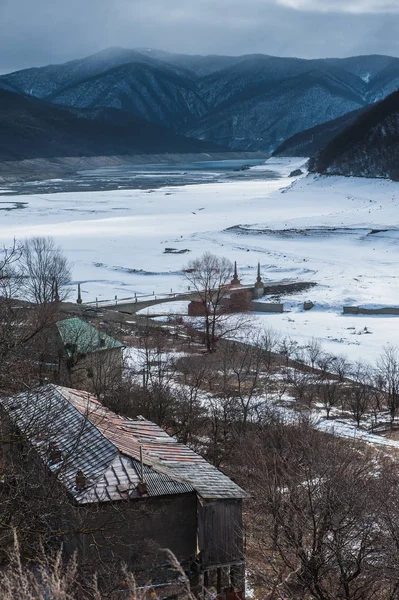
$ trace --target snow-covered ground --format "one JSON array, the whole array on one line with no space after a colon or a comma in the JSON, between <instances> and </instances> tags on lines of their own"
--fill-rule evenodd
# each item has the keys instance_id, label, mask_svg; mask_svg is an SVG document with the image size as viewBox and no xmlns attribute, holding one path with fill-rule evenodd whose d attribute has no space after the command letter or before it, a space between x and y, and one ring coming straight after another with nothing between
<instances>
[{"instance_id":1,"label":"snow-covered ground","mask_svg":"<svg viewBox=\"0 0 399 600\"><path fill-rule=\"evenodd\" d=\"M304 159L291 159L253 168L260 173L260 181L236 181L232 183L216 183L164 188L153 190L121 190L98 192L35 194L27 196L2 196L0 209L0 244L10 243L15 236L18 240L35 235L50 235L56 238L73 264L73 280L82 282L83 301L106 298L127 297L137 294L162 294L187 289L181 275L181 269L189 260L208 250L227 255L254 269L258 260L267 265L263 250L255 251L250 259L240 248L223 248L223 240L217 241L221 231L236 224L257 222L262 214L267 198L292 182L288 175L291 170L304 163ZM266 180L263 174L271 168L278 170L283 178ZM185 255L164 252L168 249L189 250ZM211 243L207 240L210 234L217 240Z\"/></svg>"},{"instance_id":2,"label":"snow-covered ground","mask_svg":"<svg viewBox=\"0 0 399 600\"><path fill-rule=\"evenodd\" d=\"M399 441L384 436L371 433L362 429L358 428L354 422L348 419L328 420L320 416L320 415L317 411L313 411L313 420L315 428L328 433L341 437L358 441L362 441L377 447L394 448L399 449Z\"/></svg>"},{"instance_id":3,"label":"snow-covered ground","mask_svg":"<svg viewBox=\"0 0 399 600\"><path fill-rule=\"evenodd\" d=\"M300 408L297 404L295 399L289 392L283 391L282 393L277 391L268 394L252 396L250 403L251 410L257 407L256 415L263 411L278 415L286 423L297 423L305 417L309 419L314 428L326 433L356 441L364 442L382 450L399 449L399 440L391 439L388 435L373 433L372 424L376 425L376 415L368 414L362 416L361 427L357 427L356 423L349 413L342 414L339 408L333 407L330 414L330 419L326 419L326 411L322 404L316 402L311 409ZM166 368L175 364L178 359L194 355L183 352L165 352L159 353L152 351L147 355L145 348L127 347L124 352L125 361L128 368L133 370L133 375L140 384L142 379L142 371L149 360L152 364L150 369L156 382L159 365L163 363L161 370L165 383L179 394L189 397L194 393L196 398L206 410L218 405L218 397L210 393L198 388L194 390L178 381L176 370ZM377 419L379 423L389 423L389 412L379 412ZM278 382L285 381L287 373L272 374L272 379Z\"/></svg>"},{"instance_id":4,"label":"snow-covered ground","mask_svg":"<svg viewBox=\"0 0 399 600\"><path fill-rule=\"evenodd\" d=\"M379 435L368 430L366 426L370 426L370 420L366 421L362 421L362 427L358 427L353 419L340 417L342 418L327 419L325 416L325 411L319 408L301 414L296 410L290 406L290 398L285 397L283 403L275 404L274 411L287 423L297 423L301 418L305 417L309 418L314 428L329 434L359 442L363 442L382 449L387 449L392 448L399 449L399 440L391 439L385 435Z\"/></svg>"},{"instance_id":5,"label":"snow-covered ground","mask_svg":"<svg viewBox=\"0 0 399 600\"><path fill-rule=\"evenodd\" d=\"M281 314L255 314L253 325L274 330L283 336L291 337L297 341L300 346L304 346L313 338L319 340L324 351L334 355L345 355L351 362L365 361L373 365L382 353L384 348L388 343L399 346L399 316L355 316L343 315L341 310L337 307L326 310L322 309L305 312L298 310Z\"/></svg>"},{"instance_id":6,"label":"snow-covered ground","mask_svg":"<svg viewBox=\"0 0 399 600\"><path fill-rule=\"evenodd\" d=\"M72 261L74 282L81 281L84 301L97 298L130 297L136 294L162 294L187 290L187 286L180 274L182 266L207 250L237 261L243 283L254 282L257 261L261 262L263 277L272 281L309 281L317 283L317 287L286 299L286 306L293 311L282 315L255 315L255 322L296 338L301 343L312 337L320 338L326 350L339 354L346 353L352 360L368 358L372 363L386 342L399 343L399 317L342 316L343 304L399 306L398 256L399 244L399 184L382 180L310 176L294 181L287 176L293 169L303 166L305 159L271 159L259 170L272 169L281 173L281 179L204 184L148 190L66 193L10 197L3 193L0 201L25 207L1 212L0 242L7 244L15 237L19 239L34 235L53 235ZM311 299L317 306L307 314L300 310L301 302ZM372 333L361 334L365 327Z\"/></svg>"},{"instance_id":7,"label":"snow-covered ground","mask_svg":"<svg viewBox=\"0 0 399 600\"><path fill-rule=\"evenodd\" d=\"M187 353L181 352L168 352L158 353L154 350L147 350L144 348L140 348L129 346L124 351L124 360L128 368L140 372L145 366L147 361L153 359L157 361L166 362L170 361L172 362L184 357L187 356Z\"/></svg>"},{"instance_id":8,"label":"snow-covered ground","mask_svg":"<svg viewBox=\"0 0 399 600\"><path fill-rule=\"evenodd\" d=\"M136 313L142 316L165 315L187 315L189 301L173 301L171 302L157 304L140 310Z\"/></svg>"}]
</instances>

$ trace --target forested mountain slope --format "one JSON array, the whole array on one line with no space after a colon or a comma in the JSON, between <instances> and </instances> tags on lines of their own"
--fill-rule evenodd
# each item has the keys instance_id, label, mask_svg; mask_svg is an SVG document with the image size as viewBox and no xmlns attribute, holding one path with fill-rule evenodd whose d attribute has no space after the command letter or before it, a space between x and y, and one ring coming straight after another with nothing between
<instances>
[{"instance_id":1,"label":"forested mountain slope","mask_svg":"<svg viewBox=\"0 0 399 600\"><path fill-rule=\"evenodd\" d=\"M20 71L0 77L0 88L36 96L54 104L71 106L75 108L118 108L137 117L169 128L177 133L191 136L234 149L273 151L287 139L302 131L335 119L376 101L399 87L399 59L385 56L367 56L344 59L326 59L310 60L253 55L235 57L223 56L196 56L175 54L149 49L128 50L120 48L112 48L89 57L64 64Z\"/></svg>"},{"instance_id":2,"label":"forested mountain slope","mask_svg":"<svg viewBox=\"0 0 399 600\"><path fill-rule=\"evenodd\" d=\"M369 108L348 127L337 136L322 150L313 157L310 162L311 171L325 174L364 177L381 177L399 180L399 92L395 92L385 99Z\"/></svg>"},{"instance_id":3,"label":"forested mountain slope","mask_svg":"<svg viewBox=\"0 0 399 600\"><path fill-rule=\"evenodd\" d=\"M340 117L301 132L293 136L286 141L274 151L273 156L310 157L321 150L340 133L347 127L353 123L363 112L370 107L365 107L346 114Z\"/></svg>"},{"instance_id":4,"label":"forested mountain slope","mask_svg":"<svg viewBox=\"0 0 399 600\"><path fill-rule=\"evenodd\" d=\"M117 155L141 153L182 152L200 152L216 150L215 146L180 136L160 126L138 119L129 113L107 108L96 110L70 110L52 105L32 97L0 89L0 161L11 161L35 158L47 158L69 156L80 156Z\"/></svg>"}]
</instances>

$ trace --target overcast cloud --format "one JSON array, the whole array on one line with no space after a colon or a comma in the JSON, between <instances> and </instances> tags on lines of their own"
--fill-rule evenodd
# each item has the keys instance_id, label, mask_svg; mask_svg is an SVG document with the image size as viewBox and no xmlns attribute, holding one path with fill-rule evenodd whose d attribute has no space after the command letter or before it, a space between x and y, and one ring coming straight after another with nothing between
<instances>
[{"instance_id":1,"label":"overcast cloud","mask_svg":"<svg viewBox=\"0 0 399 600\"><path fill-rule=\"evenodd\" d=\"M310 0L276 0L277 4L298 10L304 10L312 12L339 12L359 14L370 13L399 13L399 5L398 0Z\"/></svg>"},{"instance_id":2,"label":"overcast cloud","mask_svg":"<svg viewBox=\"0 0 399 600\"><path fill-rule=\"evenodd\" d=\"M261 53L283 56L320 57L378 53L399 56L399 0L0 0L0 73L22 68L60 62L85 56L111 46L120 46L128 48L149 47L175 52L232 54Z\"/></svg>"}]
</instances>

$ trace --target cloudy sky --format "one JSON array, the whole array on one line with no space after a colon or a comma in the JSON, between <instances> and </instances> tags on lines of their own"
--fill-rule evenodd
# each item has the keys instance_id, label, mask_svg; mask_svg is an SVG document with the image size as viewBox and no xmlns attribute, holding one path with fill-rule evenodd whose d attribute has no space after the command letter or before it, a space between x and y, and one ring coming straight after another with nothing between
<instances>
[{"instance_id":1,"label":"cloudy sky","mask_svg":"<svg viewBox=\"0 0 399 600\"><path fill-rule=\"evenodd\" d=\"M0 73L22 68L60 62L85 56L110 46L120 46L128 48L149 47L177 52L230 54L263 53L281 56L320 57L377 53L399 56L399 0L0 0Z\"/></svg>"}]
</instances>

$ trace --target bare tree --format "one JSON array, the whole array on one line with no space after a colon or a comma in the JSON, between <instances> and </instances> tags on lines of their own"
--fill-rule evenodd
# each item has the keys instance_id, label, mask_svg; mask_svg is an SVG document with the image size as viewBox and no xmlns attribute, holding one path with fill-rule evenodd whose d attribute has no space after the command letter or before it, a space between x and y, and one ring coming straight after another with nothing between
<instances>
[{"instance_id":1,"label":"bare tree","mask_svg":"<svg viewBox=\"0 0 399 600\"><path fill-rule=\"evenodd\" d=\"M331 379L327 379L319 386L320 392L320 397L326 411L326 416L329 420L331 410L339 403L342 392L342 386L336 381Z\"/></svg>"},{"instance_id":2,"label":"bare tree","mask_svg":"<svg viewBox=\"0 0 399 600\"><path fill-rule=\"evenodd\" d=\"M140 337L140 349L138 353L140 357L139 363L137 366L142 376L142 383L144 388L148 390L155 386L167 386L172 381L175 370L173 355L170 351L170 345L164 334L161 330L151 328L148 319Z\"/></svg>"},{"instance_id":3,"label":"bare tree","mask_svg":"<svg viewBox=\"0 0 399 600\"><path fill-rule=\"evenodd\" d=\"M223 463L233 452L237 444L237 441L233 425L236 420L237 415L235 402L233 397L225 393L220 393L209 398L207 409L209 421L209 437L207 458L216 466L220 468Z\"/></svg>"},{"instance_id":4,"label":"bare tree","mask_svg":"<svg viewBox=\"0 0 399 600\"><path fill-rule=\"evenodd\" d=\"M56 321L58 309L57 303L33 305L21 300L24 294L24 279L21 273L21 250L15 242L10 248L4 248L0 253L0 393L6 393L17 391L36 380L40 379L40 362L36 352L32 351L32 346L38 339L38 334Z\"/></svg>"},{"instance_id":5,"label":"bare tree","mask_svg":"<svg viewBox=\"0 0 399 600\"><path fill-rule=\"evenodd\" d=\"M393 421L397 413L399 406L399 354L397 348L389 345L387 345L377 362L378 380L379 384L386 395L386 400L392 421Z\"/></svg>"},{"instance_id":6,"label":"bare tree","mask_svg":"<svg viewBox=\"0 0 399 600\"><path fill-rule=\"evenodd\" d=\"M320 341L313 337L309 342L304 348L305 352L305 358L306 362L310 363L312 369L314 369L316 364L318 360L321 356L322 352Z\"/></svg>"},{"instance_id":7,"label":"bare tree","mask_svg":"<svg viewBox=\"0 0 399 600\"><path fill-rule=\"evenodd\" d=\"M381 532L377 526L379 505L376 501L376 491L380 483L375 477L373 467L373 452L364 453L339 438L324 435L314 430L311 424L304 422L293 427L278 422L265 427L258 435L253 435L242 444L240 451L246 471L242 470L242 483L252 495L252 506L249 537L255 533L258 542L256 571L259 585L266 592L262 595L269 600L285 599L296 600L303 598L318 600L367 600L387 598L382 588L381 565Z\"/></svg>"},{"instance_id":8,"label":"bare tree","mask_svg":"<svg viewBox=\"0 0 399 600\"><path fill-rule=\"evenodd\" d=\"M378 485L378 495L377 499L380 507L378 525L384 533L384 553L382 558L384 569L384 575L389 583L385 597L391 600L397 600L399 593L399 477L397 461L386 461L383 467L381 477L383 485Z\"/></svg>"},{"instance_id":9,"label":"bare tree","mask_svg":"<svg viewBox=\"0 0 399 600\"><path fill-rule=\"evenodd\" d=\"M274 359L279 350L280 337L279 334L270 328L263 331L257 338L257 345L262 349L263 353L263 357L264 367L268 370L270 370Z\"/></svg>"},{"instance_id":10,"label":"bare tree","mask_svg":"<svg viewBox=\"0 0 399 600\"><path fill-rule=\"evenodd\" d=\"M175 391L175 395L178 401L178 408L176 422L174 429L174 433L179 440L183 443L188 444L195 449L199 449L199 443L203 445L203 441L199 442L202 434L206 419L206 414L204 406L206 395L204 390L209 363L210 355L201 356L199 361L198 355L193 355L182 358L178 363L179 385Z\"/></svg>"},{"instance_id":11,"label":"bare tree","mask_svg":"<svg viewBox=\"0 0 399 600\"><path fill-rule=\"evenodd\" d=\"M3 299L7 299L14 298L17 294L21 287L21 277L18 271L18 264L21 257L21 251L15 240L10 248L4 247L0 253L0 297Z\"/></svg>"},{"instance_id":12,"label":"bare tree","mask_svg":"<svg viewBox=\"0 0 399 600\"><path fill-rule=\"evenodd\" d=\"M371 408L374 415L374 419L377 424L378 414L382 411L384 404L385 399L384 384L384 379L379 372L375 370L371 372Z\"/></svg>"},{"instance_id":13,"label":"bare tree","mask_svg":"<svg viewBox=\"0 0 399 600\"><path fill-rule=\"evenodd\" d=\"M319 377L322 381L323 380L330 377L332 371L334 366L334 356L328 353L322 352L318 358L316 362L316 367L320 370Z\"/></svg>"},{"instance_id":14,"label":"bare tree","mask_svg":"<svg viewBox=\"0 0 399 600\"><path fill-rule=\"evenodd\" d=\"M290 337L284 337L280 342L278 348L278 352L285 357L286 368L288 367L290 360L292 360L298 350L298 343Z\"/></svg>"},{"instance_id":15,"label":"bare tree","mask_svg":"<svg viewBox=\"0 0 399 600\"><path fill-rule=\"evenodd\" d=\"M21 259L21 271L24 278L24 288L29 299L39 304L44 304L60 300L65 300L69 294L65 287L69 282L71 278L70 266L60 247L55 244L54 240L50 237L36 237L26 240L22 246Z\"/></svg>"},{"instance_id":16,"label":"bare tree","mask_svg":"<svg viewBox=\"0 0 399 600\"><path fill-rule=\"evenodd\" d=\"M184 270L185 277L192 287L197 293L201 303L204 317L204 326L205 342L208 352L214 352L218 342L226 333L225 323L228 311L223 305L223 301L226 296L227 288L231 280L233 271L233 266L231 262L225 258L216 256L206 252L201 258L191 261ZM237 325L233 325L233 329L237 329Z\"/></svg>"},{"instance_id":17,"label":"bare tree","mask_svg":"<svg viewBox=\"0 0 399 600\"><path fill-rule=\"evenodd\" d=\"M222 374L223 386L226 396L230 396L233 400L236 414L236 425L241 434L245 433L249 421L255 422L260 420L265 412L268 398L269 376L267 368L269 364L269 355L264 350L264 337L255 335L248 339L246 344L239 344L231 340L226 341L220 351L220 359L218 370Z\"/></svg>"},{"instance_id":18,"label":"bare tree","mask_svg":"<svg viewBox=\"0 0 399 600\"><path fill-rule=\"evenodd\" d=\"M347 358L343 355L338 355L333 357L331 366L332 372L338 376L339 381L343 382L347 376L351 368L351 365Z\"/></svg>"},{"instance_id":19,"label":"bare tree","mask_svg":"<svg viewBox=\"0 0 399 600\"><path fill-rule=\"evenodd\" d=\"M303 369L292 368L287 373L287 382L291 387L293 395L300 405L305 405L309 410L316 396L316 380L315 375L305 368Z\"/></svg>"},{"instance_id":20,"label":"bare tree","mask_svg":"<svg viewBox=\"0 0 399 600\"><path fill-rule=\"evenodd\" d=\"M347 401L350 409L356 422L358 427L359 427L362 418L369 408L371 403L371 395L370 374L367 368L361 363L355 365L351 377L354 383L353 383L346 388Z\"/></svg>"}]
</instances>

